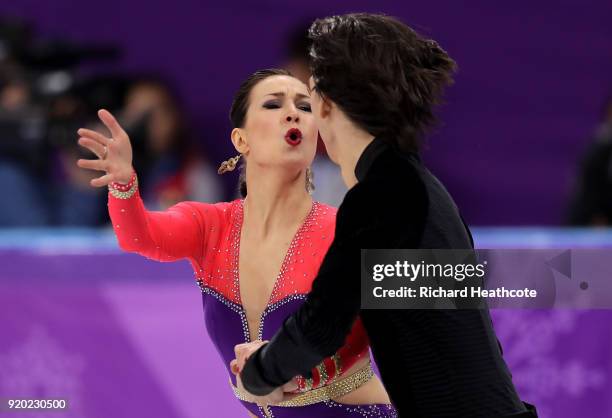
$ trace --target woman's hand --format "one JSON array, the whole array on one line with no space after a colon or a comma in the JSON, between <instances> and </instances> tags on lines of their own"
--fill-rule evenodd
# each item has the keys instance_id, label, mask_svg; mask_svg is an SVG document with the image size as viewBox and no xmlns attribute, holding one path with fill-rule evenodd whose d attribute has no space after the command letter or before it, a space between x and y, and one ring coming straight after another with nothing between
<instances>
[{"instance_id":1,"label":"woman's hand","mask_svg":"<svg viewBox=\"0 0 612 418\"><path fill-rule=\"evenodd\" d=\"M102 187L114 182L125 184L129 183L133 173L132 160L132 148L130 142L129 137L110 112L103 109L98 112L98 116L103 123L108 129L113 137L109 138L102 134L93 130L82 128L77 131L80 137L77 143L86 148L98 156L98 159L91 160L81 159L77 160L77 165L82 168L105 172L106 174L90 181L90 184L95 187Z\"/></svg>"},{"instance_id":2,"label":"woman's hand","mask_svg":"<svg viewBox=\"0 0 612 418\"><path fill-rule=\"evenodd\" d=\"M250 356L263 346L269 342L267 341L256 340L248 343L237 344L234 348L236 358L235 362L231 362L232 372L236 375L241 372Z\"/></svg>"}]
</instances>

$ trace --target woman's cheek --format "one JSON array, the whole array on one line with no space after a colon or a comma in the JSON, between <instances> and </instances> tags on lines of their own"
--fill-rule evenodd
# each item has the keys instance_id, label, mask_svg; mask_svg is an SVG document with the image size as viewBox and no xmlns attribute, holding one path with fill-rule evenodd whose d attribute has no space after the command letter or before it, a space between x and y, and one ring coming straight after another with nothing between
<instances>
[{"instance_id":1,"label":"woman's cheek","mask_svg":"<svg viewBox=\"0 0 612 418\"><path fill-rule=\"evenodd\" d=\"M318 134L317 136L318 131L314 123L307 129L306 135L310 142L317 142L317 140Z\"/></svg>"}]
</instances>

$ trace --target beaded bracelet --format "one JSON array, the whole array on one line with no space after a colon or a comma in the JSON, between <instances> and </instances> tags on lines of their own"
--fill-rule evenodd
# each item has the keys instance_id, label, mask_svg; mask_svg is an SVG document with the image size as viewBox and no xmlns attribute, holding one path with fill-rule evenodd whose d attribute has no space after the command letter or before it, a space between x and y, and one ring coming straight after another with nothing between
<instances>
[{"instance_id":1,"label":"beaded bracelet","mask_svg":"<svg viewBox=\"0 0 612 418\"><path fill-rule=\"evenodd\" d=\"M125 184L116 182L113 182L110 184L112 188L124 192L130 190L136 180L136 175L135 171L133 171L131 176L129 182Z\"/></svg>"},{"instance_id":2,"label":"beaded bracelet","mask_svg":"<svg viewBox=\"0 0 612 418\"><path fill-rule=\"evenodd\" d=\"M128 199L134 195L138 189L138 181L135 171L130 180L127 184L123 184L115 182L110 183L108 186L109 191L112 196L119 199Z\"/></svg>"}]
</instances>

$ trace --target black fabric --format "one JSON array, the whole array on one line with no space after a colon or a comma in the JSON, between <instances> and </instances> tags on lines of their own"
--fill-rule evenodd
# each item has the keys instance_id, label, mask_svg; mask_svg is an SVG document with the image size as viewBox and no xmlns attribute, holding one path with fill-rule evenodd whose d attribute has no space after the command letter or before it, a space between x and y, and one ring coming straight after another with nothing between
<instances>
[{"instance_id":1,"label":"black fabric","mask_svg":"<svg viewBox=\"0 0 612 418\"><path fill-rule=\"evenodd\" d=\"M474 248L471 235L451 198L442 185L421 163L417 155L399 153L383 139L375 139L365 150L356 167L357 184L349 190L338 211L335 238L322 264L318 275L302 308L289 317L275 337L248 361L242 373L243 383L248 390L256 394L265 394L297 375L305 375L325 357L334 354L343 343L356 317L360 315L371 342L372 351L386 388L401 417L470 418L488 418L509 417L528 412L516 393L496 339L488 310L360 310L360 250L370 248L418 248L459 249Z\"/></svg>"}]
</instances>

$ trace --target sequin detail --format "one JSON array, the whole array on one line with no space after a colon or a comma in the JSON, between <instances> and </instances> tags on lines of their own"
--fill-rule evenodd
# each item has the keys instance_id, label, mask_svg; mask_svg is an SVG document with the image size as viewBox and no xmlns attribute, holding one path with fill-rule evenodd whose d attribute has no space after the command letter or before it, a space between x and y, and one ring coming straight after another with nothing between
<instances>
[{"instance_id":1,"label":"sequin detail","mask_svg":"<svg viewBox=\"0 0 612 418\"><path fill-rule=\"evenodd\" d=\"M298 288L294 288L289 296L283 296L290 292L280 292L285 287L288 275L287 273L293 270L291 266L294 259L295 249L302 246L303 237L309 232L318 217L320 205L318 202L313 202L312 206L304 221L294 236L285 255L266 306L260 317L257 333L257 339L262 340L266 315L275 309L292 300L303 298L304 294L299 294ZM244 218L244 200L240 200L240 204L237 206L232 231L233 239L231 262L231 269L233 276L233 286L232 293L234 293L242 305L240 294L239 260L240 236ZM250 342L250 332L247 321L247 333L248 337L245 341ZM247 317L243 308L243 316Z\"/></svg>"},{"instance_id":2,"label":"sequin detail","mask_svg":"<svg viewBox=\"0 0 612 418\"><path fill-rule=\"evenodd\" d=\"M232 302L211 288L202 284L201 281L196 282L200 288L202 293L210 296L214 298L221 303L228 307L239 315L243 332L244 341L249 341L249 333L248 322L244 311L241 306Z\"/></svg>"},{"instance_id":3,"label":"sequin detail","mask_svg":"<svg viewBox=\"0 0 612 418\"><path fill-rule=\"evenodd\" d=\"M398 418L399 416L396 409L390 404L359 405L354 405L342 404L332 400L323 402L330 408L337 408L353 414L358 414L362 417L367 418Z\"/></svg>"},{"instance_id":4,"label":"sequin detail","mask_svg":"<svg viewBox=\"0 0 612 418\"><path fill-rule=\"evenodd\" d=\"M256 335L256 339L263 340L267 316L287 303L305 300L321 260L333 238L333 223L330 223L328 214L329 208L314 201L311 209L294 235L281 264L266 307L261 314ZM229 205L230 212L228 220L229 228L220 230L218 241L210 242L203 261L208 261L207 269L195 266L197 282L203 293L211 296L228 307L239 315L244 341L250 342L250 331L246 313L241 301L240 291L239 263L241 234L244 218L244 200L236 200ZM327 385L341 376L343 371L348 370L361 355L351 353L350 345L342 349L349 361L344 368L339 355L326 359L312 371L313 378L298 377L298 391L304 392ZM367 336L365 341L356 347L367 351ZM215 230L214 226L210 226L210 231ZM315 258L309 260L305 263L305 258ZM326 239L329 243L321 244Z\"/></svg>"}]
</instances>

